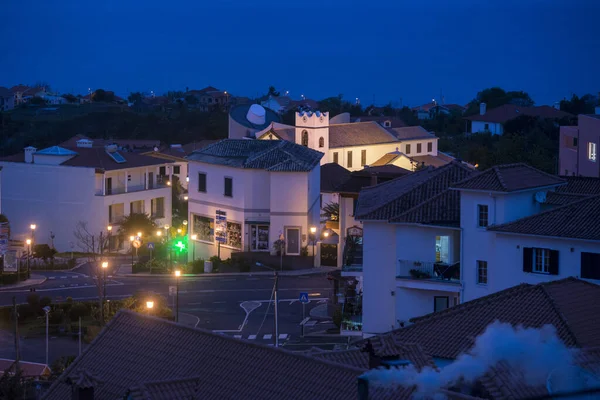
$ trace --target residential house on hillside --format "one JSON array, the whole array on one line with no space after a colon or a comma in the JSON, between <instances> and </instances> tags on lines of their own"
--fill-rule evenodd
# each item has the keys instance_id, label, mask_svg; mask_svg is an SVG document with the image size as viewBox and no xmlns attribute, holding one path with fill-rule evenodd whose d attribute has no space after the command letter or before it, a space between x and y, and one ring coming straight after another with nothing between
<instances>
[{"instance_id":1,"label":"residential house on hillside","mask_svg":"<svg viewBox=\"0 0 600 400\"><path fill-rule=\"evenodd\" d=\"M101 139L95 138L93 139L87 136L80 134L78 134L57 145L60 147L76 147L85 142L87 146L91 146L94 148L103 148L110 145L115 145L119 151L128 152L134 152L139 153L151 150L160 146L160 141L151 139Z\"/></svg>"},{"instance_id":2,"label":"residential house on hillside","mask_svg":"<svg viewBox=\"0 0 600 400\"><path fill-rule=\"evenodd\" d=\"M226 259L235 251L255 251L277 253L274 244L283 234L285 243L284 254L289 255L300 255L308 244L309 227L318 225L320 210L320 160L324 155L314 150L285 141L261 141L241 139L226 139L196 151L186 157L189 163L189 210L190 242L188 248L193 249L197 257L207 259L217 254Z\"/></svg>"},{"instance_id":3,"label":"residential house on hillside","mask_svg":"<svg viewBox=\"0 0 600 400\"><path fill-rule=\"evenodd\" d=\"M13 236L23 239L29 235L29 224L34 223L39 227L36 236L37 243L51 243L50 232L54 235L53 244L58 251L67 251L74 248L84 251L92 251L79 241L74 233L83 223L90 235L97 236L111 225L115 226L114 232L124 216L134 213L147 213L160 225L171 225L171 188L158 179L159 169L171 165L169 161L133 153L121 153L116 146L95 147L90 139L80 139L74 147L54 146L40 150L30 146L22 153L0 159L0 163L5 173L2 180L3 213L12 221L24 221L19 225L15 224L12 229ZM123 238L113 235L110 240L110 249L124 249Z\"/></svg>"},{"instance_id":4,"label":"residential house on hillside","mask_svg":"<svg viewBox=\"0 0 600 400\"><path fill-rule=\"evenodd\" d=\"M7 111L13 109L15 105L15 97L12 91L7 88L3 87L0 87L0 111Z\"/></svg>"},{"instance_id":5,"label":"residential house on hillside","mask_svg":"<svg viewBox=\"0 0 600 400\"><path fill-rule=\"evenodd\" d=\"M178 144L172 144L168 146L156 147L151 151L142 153L142 154L172 161L174 163L170 166L171 170L170 173L177 178L183 187L183 188L187 190L189 181L188 168L188 162L185 158L192 153L218 141L219 140L201 140L201 141L189 143L184 145ZM167 176L167 166L165 169L160 171L162 176Z\"/></svg>"},{"instance_id":6,"label":"residential house on hillside","mask_svg":"<svg viewBox=\"0 0 600 400\"><path fill-rule=\"evenodd\" d=\"M231 99L231 94L226 91L220 90L211 86L209 86L199 90L190 90L185 93L185 97L192 96L196 98L198 102L197 107L202 111L207 112L216 107L222 108L226 108L229 104Z\"/></svg>"},{"instance_id":7,"label":"residential house on hillside","mask_svg":"<svg viewBox=\"0 0 600 400\"><path fill-rule=\"evenodd\" d=\"M40 95L45 93L46 90L45 87L29 87L29 86L21 84L14 86L10 89L14 96L14 104L18 105L26 103L32 98Z\"/></svg>"},{"instance_id":8,"label":"residential house on hillside","mask_svg":"<svg viewBox=\"0 0 600 400\"><path fill-rule=\"evenodd\" d=\"M382 333L398 327L401 322L417 316L445 309L460 302L461 282L460 248L464 245L460 227L460 193L450 190L450 186L476 173L473 169L457 161L438 168L429 167L397 179L361 190L355 218L363 223L363 293L362 304L364 333ZM355 267L341 274L356 273ZM421 279L429 275L430 279Z\"/></svg>"},{"instance_id":9,"label":"residential house on hillside","mask_svg":"<svg viewBox=\"0 0 600 400\"><path fill-rule=\"evenodd\" d=\"M572 115L550 106L544 106L526 107L510 104L506 104L492 109L488 111L486 103L480 103L480 114L465 117L465 120L470 121L470 126L469 133L490 133L494 135L502 135L504 131L504 124L509 121L521 116L528 116L543 119L550 119L557 120L567 117L572 117Z\"/></svg>"},{"instance_id":10,"label":"residential house on hillside","mask_svg":"<svg viewBox=\"0 0 600 400\"><path fill-rule=\"evenodd\" d=\"M307 110L316 110L318 107L318 102L314 100L304 98L300 100L294 100L288 96L270 96L270 95L260 102L261 106L269 109L274 111L279 114L284 114L291 110L298 110L302 109Z\"/></svg>"},{"instance_id":11,"label":"residential house on hillside","mask_svg":"<svg viewBox=\"0 0 600 400\"><path fill-rule=\"evenodd\" d=\"M600 321L596 317L600 311L600 286L576 279L568 278L548 283L523 284L458 305L449 309L413 319L411 324L385 334L375 336L354 344L359 348L369 344L373 349L373 353L384 352L394 343L413 343L418 345L427 356L432 357L437 368L453 367L459 356L470 351L478 337L495 321L516 326L538 329L552 324L558 337L566 347L581 350L574 353L574 364L586 371L594 385L600 378L600 354L597 349L600 344ZM471 384L461 386L463 394L492 400L518 399L535 397L548 398L553 388L551 376L551 371L538 382L533 383L531 379L524 379L528 371L519 371L520 365L511 370L506 362L490 364L490 360L480 360L488 365ZM497 343L488 343L491 347ZM570 360L565 360L566 367Z\"/></svg>"},{"instance_id":12,"label":"residential house on hillside","mask_svg":"<svg viewBox=\"0 0 600 400\"><path fill-rule=\"evenodd\" d=\"M388 154L397 151L417 156L430 156L412 164L409 157L404 157L396 161L394 165L407 169L414 170L423 162L428 163L444 164L452 157L445 155L439 156L437 149L437 138L420 127L386 128L373 121L351 123L329 124L329 113L315 112L297 112L295 126L273 123L261 131L254 133L256 138L262 140L287 140L325 153L321 163L337 163L351 171L360 170L368 165L372 165ZM380 161L379 165L387 164Z\"/></svg>"},{"instance_id":13,"label":"residential house on hillside","mask_svg":"<svg viewBox=\"0 0 600 400\"><path fill-rule=\"evenodd\" d=\"M410 108L419 120L434 119L438 115L443 114L448 115L454 112L462 114L467 108L457 104L441 104L434 100L432 102L428 103L416 107Z\"/></svg>"},{"instance_id":14,"label":"residential house on hillside","mask_svg":"<svg viewBox=\"0 0 600 400\"><path fill-rule=\"evenodd\" d=\"M600 160L597 153L600 146L600 106L596 108L596 115L578 115L578 126L560 126L559 154L559 172L561 175L586 176L600 178Z\"/></svg>"}]
</instances>

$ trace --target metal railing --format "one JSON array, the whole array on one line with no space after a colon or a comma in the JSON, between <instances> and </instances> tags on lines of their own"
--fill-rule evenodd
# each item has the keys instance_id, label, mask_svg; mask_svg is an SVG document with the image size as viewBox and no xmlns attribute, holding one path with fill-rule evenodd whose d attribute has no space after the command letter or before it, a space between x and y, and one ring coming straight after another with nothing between
<instances>
[{"instance_id":1,"label":"metal railing","mask_svg":"<svg viewBox=\"0 0 600 400\"><path fill-rule=\"evenodd\" d=\"M110 190L105 188L105 192L104 196L107 196L127 193L131 193L149 190L159 189L169 187L164 183L157 183L152 186L145 187L145 185L128 185L126 192L125 186L121 186L113 187ZM103 196L102 190L96 190L96 196Z\"/></svg>"},{"instance_id":2,"label":"metal railing","mask_svg":"<svg viewBox=\"0 0 600 400\"><path fill-rule=\"evenodd\" d=\"M430 279L437 280L456 281L460 280L460 263L458 262L452 263L428 262L409 260L398 260L397 273L396 272L397 277L406 277L414 279Z\"/></svg>"}]
</instances>

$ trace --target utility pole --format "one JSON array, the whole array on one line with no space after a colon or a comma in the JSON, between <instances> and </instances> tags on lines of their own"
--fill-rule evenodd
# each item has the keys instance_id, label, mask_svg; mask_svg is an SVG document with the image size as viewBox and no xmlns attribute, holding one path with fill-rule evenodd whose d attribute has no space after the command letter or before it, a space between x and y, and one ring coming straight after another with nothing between
<instances>
[{"instance_id":1,"label":"utility pole","mask_svg":"<svg viewBox=\"0 0 600 400\"><path fill-rule=\"evenodd\" d=\"M81 317L79 317L79 326L78 339L79 350L78 354L79 356L81 355L82 339L82 332Z\"/></svg>"},{"instance_id":2,"label":"utility pole","mask_svg":"<svg viewBox=\"0 0 600 400\"><path fill-rule=\"evenodd\" d=\"M274 273L275 275L275 281L274 286L275 284L274 297L274 313L275 333L275 347L279 347L279 341L278 320L278 273L275 269Z\"/></svg>"},{"instance_id":3,"label":"utility pole","mask_svg":"<svg viewBox=\"0 0 600 400\"><path fill-rule=\"evenodd\" d=\"M20 369L20 351L19 340L18 317L18 311L16 302L16 298L14 295L12 299L13 303L13 309L15 325L15 342L16 358L15 356L16 371L17 373Z\"/></svg>"}]
</instances>

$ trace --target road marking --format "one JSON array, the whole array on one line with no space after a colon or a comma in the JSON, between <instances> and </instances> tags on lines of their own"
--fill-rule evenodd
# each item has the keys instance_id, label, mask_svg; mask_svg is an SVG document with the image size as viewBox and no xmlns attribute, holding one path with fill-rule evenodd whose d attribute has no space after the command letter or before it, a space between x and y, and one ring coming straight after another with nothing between
<instances>
[{"instance_id":1,"label":"road marking","mask_svg":"<svg viewBox=\"0 0 600 400\"><path fill-rule=\"evenodd\" d=\"M288 335L289 334L280 334L279 337L279 339L287 339Z\"/></svg>"},{"instance_id":2,"label":"road marking","mask_svg":"<svg viewBox=\"0 0 600 400\"><path fill-rule=\"evenodd\" d=\"M272 334L265 334L263 337L264 340L268 340L272 339Z\"/></svg>"},{"instance_id":3,"label":"road marking","mask_svg":"<svg viewBox=\"0 0 600 400\"><path fill-rule=\"evenodd\" d=\"M187 305L200 305L204 303L201 302L195 302L191 303L187 303Z\"/></svg>"},{"instance_id":4,"label":"road marking","mask_svg":"<svg viewBox=\"0 0 600 400\"><path fill-rule=\"evenodd\" d=\"M55 277L48 277L49 280L53 280L57 278Z\"/></svg>"},{"instance_id":5,"label":"road marking","mask_svg":"<svg viewBox=\"0 0 600 400\"><path fill-rule=\"evenodd\" d=\"M298 302L298 299L278 299L279 303L283 302L287 302L291 305L296 302ZM315 301L326 302L328 301L328 298L311 298L310 301L311 302ZM265 303L274 302L274 300L253 300L253 301L261 303Z\"/></svg>"},{"instance_id":6,"label":"road marking","mask_svg":"<svg viewBox=\"0 0 600 400\"><path fill-rule=\"evenodd\" d=\"M242 335L234 335L234 338L241 339L242 337Z\"/></svg>"},{"instance_id":7,"label":"road marking","mask_svg":"<svg viewBox=\"0 0 600 400\"><path fill-rule=\"evenodd\" d=\"M258 335L249 335L248 338L250 340L255 340L257 336Z\"/></svg>"},{"instance_id":8,"label":"road marking","mask_svg":"<svg viewBox=\"0 0 600 400\"><path fill-rule=\"evenodd\" d=\"M221 304L226 303L226 301L214 301L213 304Z\"/></svg>"},{"instance_id":9,"label":"road marking","mask_svg":"<svg viewBox=\"0 0 600 400\"><path fill-rule=\"evenodd\" d=\"M240 304L240 307L244 310L246 314L244 319L242 323L237 330L215 330L212 332L225 333L237 333L241 332L247 323L250 313L261 306L260 302L254 301L245 301Z\"/></svg>"}]
</instances>

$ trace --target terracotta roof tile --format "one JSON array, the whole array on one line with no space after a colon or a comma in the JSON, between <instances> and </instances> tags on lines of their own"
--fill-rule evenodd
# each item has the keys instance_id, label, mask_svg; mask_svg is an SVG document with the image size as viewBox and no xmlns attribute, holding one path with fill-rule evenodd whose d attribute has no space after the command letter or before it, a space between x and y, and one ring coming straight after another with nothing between
<instances>
[{"instance_id":1,"label":"terracotta roof tile","mask_svg":"<svg viewBox=\"0 0 600 400\"><path fill-rule=\"evenodd\" d=\"M413 319L413 324L381 336L391 336L398 342L418 343L428 355L439 358L452 359L469 350L474 345L474 339L482 333L490 323L497 321L537 328L547 324L554 324L558 335L567 346L572 347L588 346L593 347L600 347L600 319L595 317L600 314L600 286L573 278L566 279L535 285L523 284L455 306L446 310ZM357 344L362 347L363 341Z\"/></svg>"},{"instance_id":2,"label":"terracotta roof tile","mask_svg":"<svg viewBox=\"0 0 600 400\"><path fill-rule=\"evenodd\" d=\"M351 172L337 163L328 163L322 165L320 174L321 176L321 192L334 193L341 184L348 180L351 176Z\"/></svg>"},{"instance_id":3,"label":"terracotta roof tile","mask_svg":"<svg viewBox=\"0 0 600 400\"><path fill-rule=\"evenodd\" d=\"M600 240L600 226L598 223L598 217L600 214L600 195L585 197L560 207L504 224L489 227L488 230L503 233L516 233L521 234L592 240Z\"/></svg>"},{"instance_id":4,"label":"terracotta roof tile","mask_svg":"<svg viewBox=\"0 0 600 400\"><path fill-rule=\"evenodd\" d=\"M458 162L453 162L438 168L429 167L379 185L362 190L360 194L356 214L358 219L365 220L388 220L397 217L443 192L453 184L460 181L473 174L473 170Z\"/></svg>"},{"instance_id":5,"label":"terracotta roof tile","mask_svg":"<svg viewBox=\"0 0 600 400\"><path fill-rule=\"evenodd\" d=\"M587 196L579 194L563 193L559 193L552 191L548 191L546 195L546 199L545 204L559 206L565 205L573 202L579 200Z\"/></svg>"},{"instance_id":6,"label":"terracotta roof tile","mask_svg":"<svg viewBox=\"0 0 600 400\"><path fill-rule=\"evenodd\" d=\"M310 171L318 165L324 153L287 141L282 141L235 139L225 139L196 151L185 158L191 161L195 161L238 168L257 169L264 169L269 171L290 172L297 172Z\"/></svg>"},{"instance_id":7,"label":"terracotta roof tile","mask_svg":"<svg viewBox=\"0 0 600 400\"><path fill-rule=\"evenodd\" d=\"M401 140L424 139L438 139L435 135L429 132L421 126L407 126L409 127L391 128L386 128L395 136Z\"/></svg>"},{"instance_id":8,"label":"terracotta roof tile","mask_svg":"<svg viewBox=\"0 0 600 400\"><path fill-rule=\"evenodd\" d=\"M477 190L499 192L509 192L532 189L543 187L557 186L565 183L565 180L557 176L552 175L536 169L523 163L517 163L515 164L507 164L495 166L489 169L455 184L451 187L458 189Z\"/></svg>"},{"instance_id":9,"label":"terracotta roof tile","mask_svg":"<svg viewBox=\"0 0 600 400\"><path fill-rule=\"evenodd\" d=\"M460 192L448 189L399 215L390 219L390 222L401 223L413 223L429 225L446 226L460 227Z\"/></svg>"},{"instance_id":10,"label":"terracotta roof tile","mask_svg":"<svg viewBox=\"0 0 600 400\"><path fill-rule=\"evenodd\" d=\"M391 128L400 128L406 126L405 122L401 119L396 117L382 116L359 116L361 117L354 118L352 122L366 122L373 121L378 123L383 126L384 122L389 121L391 124Z\"/></svg>"},{"instance_id":11,"label":"terracotta roof tile","mask_svg":"<svg viewBox=\"0 0 600 400\"><path fill-rule=\"evenodd\" d=\"M572 116L571 114L561 111L549 106L525 107L510 104L506 104L489 110L483 115L478 114L466 117L465 119L473 121L492 122L503 123L523 115L548 119L560 119L560 118Z\"/></svg>"},{"instance_id":12,"label":"terracotta roof tile","mask_svg":"<svg viewBox=\"0 0 600 400\"><path fill-rule=\"evenodd\" d=\"M398 140L395 136L375 122L356 122L358 123L336 124L329 125L329 147L332 148L367 145L398 142Z\"/></svg>"},{"instance_id":13,"label":"terracotta roof tile","mask_svg":"<svg viewBox=\"0 0 600 400\"><path fill-rule=\"evenodd\" d=\"M557 193L579 194L586 195L595 195L600 194L600 178L567 176L560 177L566 181L566 185L562 185L556 188Z\"/></svg>"},{"instance_id":14,"label":"terracotta roof tile","mask_svg":"<svg viewBox=\"0 0 600 400\"><path fill-rule=\"evenodd\" d=\"M364 370L345 366L271 347L244 341L208 331L177 324L169 321L129 311L120 311L89 346L52 385L44 396L46 400L62 400L70 397L71 389L63 378L71 375L73 371L84 370L98 378L102 382L95 390L95 399L121 399L131 388L162 386L154 382L162 380L188 380L187 384L171 383L169 388L187 393L193 384L193 380L199 377L197 390L203 399L273 399L348 399L357 397L357 378Z\"/></svg>"},{"instance_id":15,"label":"terracotta roof tile","mask_svg":"<svg viewBox=\"0 0 600 400\"><path fill-rule=\"evenodd\" d=\"M455 160L455 158L439 151L437 155L431 155L415 156L409 157L414 161L419 164L423 164L426 166L431 166L438 167L443 166Z\"/></svg>"}]
</instances>

